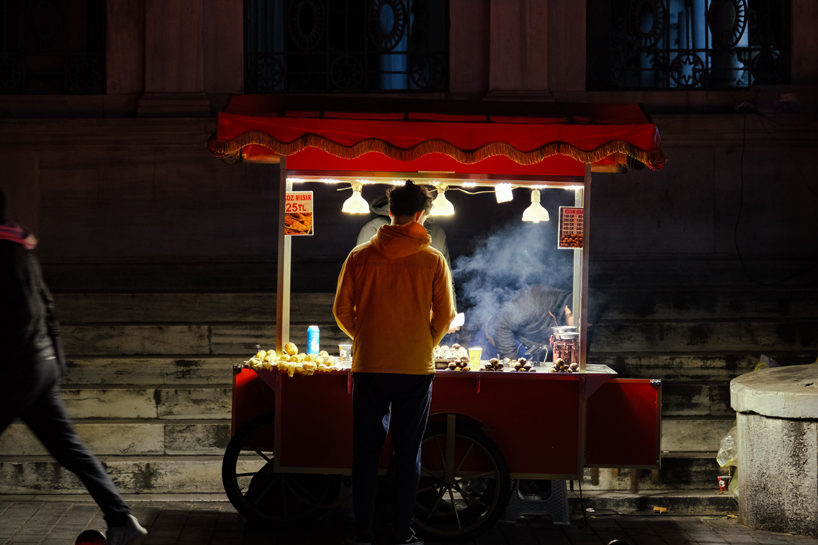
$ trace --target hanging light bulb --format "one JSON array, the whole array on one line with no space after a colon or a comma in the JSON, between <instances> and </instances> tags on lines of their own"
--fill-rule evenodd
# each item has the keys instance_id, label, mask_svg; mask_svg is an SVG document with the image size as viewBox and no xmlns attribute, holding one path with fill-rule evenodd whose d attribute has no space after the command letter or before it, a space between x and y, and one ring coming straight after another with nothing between
<instances>
[{"instance_id":1,"label":"hanging light bulb","mask_svg":"<svg viewBox=\"0 0 818 545\"><path fill-rule=\"evenodd\" d=\"M495 194L497 203L502 203L512 201L513 199L512 187L511 184L504 183L500 183L495 186Z\"/></svg>"},{"instance_id":2,"label":"hanging light bulb","mask_svg":"<svg viewBox=\"0 0 818 545\"><path fill-rule=\"evenodd\" d=\"M357 182L352 182L351 184L353 191L352 196L345 201L342 208L342 212L353 214L366 214L370 212L370 207L366 200L363 198L361 193L362 189L362 184Z\"/></svg>"},{"instance_id":3,"label":"hanging light bulb","mask_svg":"<svg viewBox=\"0 0 818 545\"><path fill-rule=\"evenodd\" d=\"M539 190L533 190L531 194L531 205L523 212L522 221L525 221L537 223L541 221L549 221L550 219L549 215L546 209L541 206L540 201L540 194Z\"/></svg>"},{"instance_id":4,"label":"hanging light bulb","mask_svg":"<svg viewBox=\"0 0 818 545\"><path fill-rule=\"evenodd\" d=\"M444 184L437 184L437 196L434 200L431 212L431 215L437 216L455 215L455 211L452 203L445 198L445 192L448 186Z\"/></svg>"}]
</instances>

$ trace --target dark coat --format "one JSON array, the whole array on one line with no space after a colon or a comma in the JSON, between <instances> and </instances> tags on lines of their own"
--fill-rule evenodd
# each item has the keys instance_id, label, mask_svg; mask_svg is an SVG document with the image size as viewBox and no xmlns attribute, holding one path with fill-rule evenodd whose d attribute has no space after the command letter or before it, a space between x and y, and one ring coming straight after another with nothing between
<instances>
[{"instance_id":1,"label":"dark coat","mask_svg":"<svg viewBox=\"0 0 818 545\"><path fill-rule=\"evenodd\" d=\"M49 362L60 366L57 370L60 375L64 374L64 357L58 362L55 356L54 340L59 326L53 312L54 303L52 295L43 281L39 264L33 251L27 249L21 244L6 240L0 240L0 372L6 373L13 368L43 368ZM54 369L48 369L48 374L53 373Z\"/></svg>"},{"instance_id":2,"label":"dark coat","mask_svg":"<svg viewBox=\"0 0 818 545\"><path fill-rule=\"evenodd\" d=\"M572 292L558 289L550 286L537 284L522 288L508 301L504 303L499 312L488 322L488 333L492 338L501 358L517 358L520 341L531 349L530 345L548 342L552 333L552 327L556 325L565 325L565 306L572 307Z\"/></svg>"}]
</instances>

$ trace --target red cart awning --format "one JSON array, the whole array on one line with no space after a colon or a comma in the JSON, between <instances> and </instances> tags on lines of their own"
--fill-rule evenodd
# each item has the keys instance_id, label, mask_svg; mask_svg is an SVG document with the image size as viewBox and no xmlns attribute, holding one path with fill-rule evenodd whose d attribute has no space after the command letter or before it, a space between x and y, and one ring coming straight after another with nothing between
<instances>
[{"instance_id":1,"label":"red cart awning","mask_svg":"<svg viewBox=\"0 0 818 545\"><path fill-rule=\"evenodd\" d=\"M505 175L582 176L585 164L603 165L622 164L629 156L655 170L664 166L665 157L657 127L640 105L589 104L408 100L252 95L233 96L225 111L219 114L217 132L208 142L208 147L215 156L262 160L287 156L287 169L298 170L414 172L419 171L443 171Z\"/></svg>"}]
</instances>

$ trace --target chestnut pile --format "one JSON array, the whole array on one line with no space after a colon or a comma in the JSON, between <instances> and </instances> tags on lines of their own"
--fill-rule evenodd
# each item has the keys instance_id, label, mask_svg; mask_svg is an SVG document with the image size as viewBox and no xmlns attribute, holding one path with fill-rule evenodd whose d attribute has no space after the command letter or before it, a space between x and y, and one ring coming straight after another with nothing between
<instances>
[{"instance_id":1,"label":"chestnut pile","mask_svg":"<svg viewBox=\"0 0 818 545\"><path fill-rule=\"evenodd\" d=\"M521 358L516 362L514 363L512 371L519 372L536 372L531 363L526 360L526 358Z\"/></svg>"},{"instance_id":2,"label":"chestnut pile","mask_svg":"<svg viewBox=\"0 0 818 545\"><path fill-rule=\"evenodd\" d=\"M469 362L469 358L465 356L458 358L454 361L450 362L447 366L448 370L455 371L470 371Z\"/></svg>"},{"instance_id":3,"label":"chestnut pile","mask_svg":"<svg viewBox=\"0 0 818 545\"><path fill-rule=\"evenodd\" d=\"M502 361L497 358L493 358L483 364L483 371L502 371L504 367L504 361Z\"/></svg>"},{"instance_id":4,"label":"chestnut pile","mask_svg":"<svg viewBox=\"0 0 818 545\"><path fill-rule=\"evenodd\" d=\"M563 358L557 358L554 363L554 367L548 371L550 372L554 372L573 373L578 372L579 366L576 362L570 364L567 364Z\"/></svg>"}]
</instances>

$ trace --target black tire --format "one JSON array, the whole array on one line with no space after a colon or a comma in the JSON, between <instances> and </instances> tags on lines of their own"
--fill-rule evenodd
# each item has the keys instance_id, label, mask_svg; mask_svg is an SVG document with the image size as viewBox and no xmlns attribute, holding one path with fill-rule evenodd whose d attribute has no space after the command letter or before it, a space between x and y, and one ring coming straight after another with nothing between
<instances>
[{"instance_id":1,"label":"black tire","mask_svg":"<svg viewBox=\"0 0 818 545\"><path fill-rule=\"evenodd\" d=\"M275 473L273 469L273 445L275 425L274 414L270 413L254 419L239 430L228 444L223 460L222 471L222 481L229 500L239 513L251 522L283 526L317 517L337 496L340 485L340 477L336 475Z\"/></svg>"},{"instance_id":2,"label":"black tire","mask_svg":"<svg viewBox=\"0 0 818 545\"><path fill-rule=\"evenodd\" d=\"M427 427L423 442L421 477L416 504L414 524L419 533L431 541L452 542L469 541L486 532L500 519L509 501L511 482L507 464L500 450L488 436L471 426L459 423L455 427L455 451L453 464L453 485L447 485L439 469L447 463L445 454L446 424L432 424ZM464 467L464 463L471 455L470 466ZM426 467L427 461L434 463L436 467Z\"/></svg>"}]
</instances>

